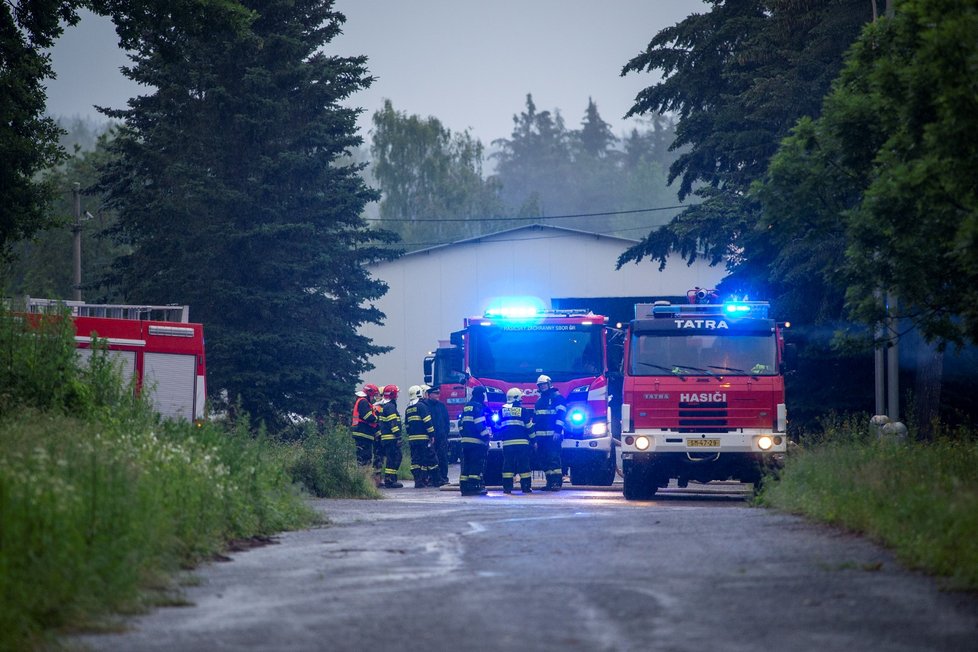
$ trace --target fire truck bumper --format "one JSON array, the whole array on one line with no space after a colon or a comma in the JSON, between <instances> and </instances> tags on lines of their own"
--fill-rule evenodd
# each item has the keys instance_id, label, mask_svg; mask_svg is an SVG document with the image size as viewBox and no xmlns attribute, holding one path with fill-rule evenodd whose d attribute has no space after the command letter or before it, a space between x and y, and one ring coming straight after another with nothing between
<instances>
[{"instance_id":1,"label":"fire truck bumper","mask_svg":"<svg viewBox=\"0 0 978 652\"><path fill-rule=\"evenodd\" d=\"M740 453L767 455L785 454L787 447L787 438L784 433L761 430L744 430L735 432L711 433L681 433L650 430L639 430L622 434L622 454L657 454L676 453L686 455L691 459L711 457L717 454Z\"/></svg>"}]
</instances>

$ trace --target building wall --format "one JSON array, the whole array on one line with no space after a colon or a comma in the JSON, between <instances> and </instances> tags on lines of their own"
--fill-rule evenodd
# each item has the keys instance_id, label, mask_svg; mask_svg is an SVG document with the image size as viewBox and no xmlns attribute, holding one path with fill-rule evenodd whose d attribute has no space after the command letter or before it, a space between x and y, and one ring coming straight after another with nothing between
<instances>
[{"instance_id":1,"label":"building wall","mask_svg":"<svg viewBox=\"0 0 978 652\"><path fill-rule=\"evenodd\" d=\"M620 270L614 269L618 257L633 241L548 228L530 227L524 230L505 232L470 243L461 243L404 256L399 259L370 266L371 274L389 284L389 292L375 304L387 316L384 326L366 325L360 330L378 345L395 347L391 352L370 359L376 367L361 380L379 385L394 383L405 393L409 386L423 381L422 361L425 355L462 326L462 318L482 314L495 297L530 296L539 298L548 309L551 297L638 297L683 295L691 287L714 287L724 275L723 267L710 267L701 260L690 266L678 258L659 273L657 263L628 264Z\"/></svg>"}]
</instances>

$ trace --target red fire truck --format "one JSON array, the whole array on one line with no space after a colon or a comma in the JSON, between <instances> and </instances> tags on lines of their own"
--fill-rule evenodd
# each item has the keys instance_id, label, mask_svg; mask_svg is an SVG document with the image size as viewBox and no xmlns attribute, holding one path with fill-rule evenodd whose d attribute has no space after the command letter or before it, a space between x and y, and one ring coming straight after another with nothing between
<instances>
[{"instance_id":1,"label":"red fire truck","mask_svg":"<svg viewBox=\"0 0 978 652\"><path fill-rule=\"evenodd\" d=\"M425 382L441 388L441 399L447 406L452 423L453 438L457 438L456 421L462 407L471 398L471 388L482 385L487 389L487 406L496 412L503 405L507 389L516 387L523 391L523 404L532 407L539 394L535 380L542 374L550 376L555 387L567 402L565 434L562 444L562 457L565 468L569 468L573 484L611 485L616 475L616 451L607 422L607 366L606 317L583 310L543 310L531 307L509 305L488 310L483 316L466 318L462 330L452 333L448 343L440 347L425 359ZM498 484L501 478L502 442L492 441L485 475L488 484Z\"/></svg>"},{"instance_id":2,"label":"red fire truck","mask_svg":"<svg viewBox=\"0 0 978 652\"><path fill-rule=\"evenodd\" d=\"M155 409L166 418L195 420L204 418L206 390L203 328L201 324L188 322L188 306L109 305L32 298L27 300L27 312L35 314L56 314L66 308L70 310L76 333L75 341L82 361L90 356L93 335L106 342L110 354L119 366L126 381L134 379L136 391L150 391Z\"/></svg>"},{"instance_id":3,"label":"red fire truck","mask_svg":"<svg viewBox=\"0 0 978 652\"><path fill-rule=\"evenodd\" d=\"M769 306L766 302L746 301L716 302L716 291L697 288L689 293L689 305L673 305L667 302L636 305L635 319L629 324L624 345L622 405L622 467L625 499L649 499L673 478L684 488L689 481L704 482L732 479L758 483L764 468L784 454L787 445L784 377L786 353L790 367L794 347L784 345L782 325L768 318Z\"/></svg>"}]
</instances>

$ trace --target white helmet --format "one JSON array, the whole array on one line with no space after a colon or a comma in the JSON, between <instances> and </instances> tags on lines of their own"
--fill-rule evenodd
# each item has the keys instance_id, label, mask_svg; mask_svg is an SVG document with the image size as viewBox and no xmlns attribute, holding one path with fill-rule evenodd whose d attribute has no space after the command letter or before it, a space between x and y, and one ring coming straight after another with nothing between
<instances>
[{"instance_id":1,"label":"white helmet","mask_svg":"<svg viewBox=\"0 0 978 652\"><path fill-rule=\"evenodd\" d=\"M426 384L424 384L420 386L421 392L422 397L427 398L428 394L432 387Z\"/></svg>"},{"instance_id":2,"label":"white helmet","mask_svg":"<svg viewBox=\"0 0 978 652\"><path fill-rule=\"evenodd\" d=\"M552 384L552 381L550 377L542 373L538 378L536 382L537 385L546 384Z\"/></svg>"},{"instance_id":3,"label":"white helmet","mask_svg":"<svg viewBox=\"0 0 978 652\"><path fill-rule=\"evenodd\" d=\"M408 390L408 395L409 401L414 401L418 400L422 398L423 391L421 386L416 385L412 385Z\"/></svg>"},{"instance_id":4,"label":"white helmet","mask_svg":"<svg viewBox=\"0 0 978 652\"><path fill-rule=\"evenodd\" d=\"M513 387L509 389L506 393L506 399L508 403L514 403L522 398L522 391L518 388Z\"/></svg>"}]
</instances>

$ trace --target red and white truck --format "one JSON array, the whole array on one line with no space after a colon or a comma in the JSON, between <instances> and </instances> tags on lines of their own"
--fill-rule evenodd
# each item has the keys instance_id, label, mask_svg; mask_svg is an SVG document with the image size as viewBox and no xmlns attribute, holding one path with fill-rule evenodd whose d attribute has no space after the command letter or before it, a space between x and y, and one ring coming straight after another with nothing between
<instances>
[{"instance_id":1,"label":"red and white truck","mask_svg":"<svg viewBox=\"0 0 978 652\"><path fill-rule=\"evenodd\" d=\"M675 478L681 488L690 481L705 482L730 479L759 483L764 467L774 463L785 453L787 444L784 372L794 350L784 343L783 326L768 317L769 303L753 301L716 302L716 291L696 289L687 294L691 303L678 305L662 302L636 305L634 320L628 325L624 344L621 419L621 452L625 499L648 499Z\"/></svg>"},{"instance_id":2,"label":"red and white truck","mask_svg":"<svg viewBox=\"0 0 978 652\"><path fill-rule=\"evenodd\" d=\"M523 306L505 306L491 309L481 316L465 318L462 330L452 333L450 340L424 359L425 383L441 387L441 401L447 405L454 430L462 406L471 398L471 389L480 385L486 387L488 407L497 412L505 401L506 391L514 386L522 391L524 406L533 407L539 395L536 380L542 374L550 375L554 386L567 401L565 432L562 444L562 462L570 471L572 484L612 485L616 474L616 446L608 426L607 395L607 318L584 310L544 310ZM486 483L495 484L501 478L502 442L492 441L486 471Z\"/></svg>"},{"instance_id":3,"label":"red and white truck","mask_svg":"<svg viewBox=\"0 0 978 652\"><path fill-rule=\"evenodd\" d=\"M105 341L111 356L117 362L126 381L135 379L135 391L149 391L154 408L164 417L177 419L198 420L205 417L206 375L203 328L202 324L188 322L188 306L167 306L92 304L80 302L29 298L26 303L28 314L58 314L67 307L75 328L75 342L82 360L90 356L93 335Z\"/></svg>"}]
</instances>

